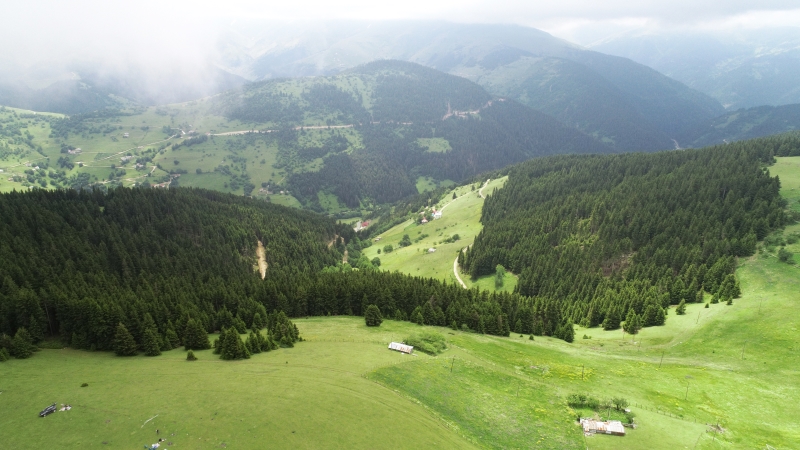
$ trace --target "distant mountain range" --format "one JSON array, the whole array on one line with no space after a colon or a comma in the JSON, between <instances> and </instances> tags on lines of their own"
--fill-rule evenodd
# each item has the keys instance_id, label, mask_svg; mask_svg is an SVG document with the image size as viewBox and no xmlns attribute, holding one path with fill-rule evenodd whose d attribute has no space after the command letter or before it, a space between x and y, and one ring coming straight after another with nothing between
<instances>
[{"instance_id":1,"label":"distant mountain range","mask_svg":"<svg viewBox=\"0 0 800 450\"><path fill-rule=\"evenodd\" d=\"M215 66L179 69L155 83L150 72L143 68L114 73L101 70L99 63L69 67L69 76L57 76L50 83L0 82L0 104L36 110L74 114L107 107L124 108L133 104L150 105L183 102L237 88L248 81L334 75L376 60L405 60L471 80L483 87L489 96L512 99L576 129L614 151L650 151L760 136L769 130L789 130L799 126L788 109L726 112L736 108L800 103L800 35L795 28L756 33L667 35L628 33L594 44L591 51L536 29L513 25L461 24L442 22L359 22L337 21L294 24L240 21L222 28L215 51ZM736 127L758 116L757 126ZM51 75L59 70L48 67L38 69Z\"/></svg>"},{"instance_id":2,"label":"distant mountain range","mask_svg":"<svg viewBox=\"0 0 800 450\"><path fill-rule=\"evenodd\" d=\"M600 52L625 57L652 68L716 99L730 110L766 105L780 105L800 103L800 27L763 30L741 30L730 32L661 33L649 31L633 31L593 44L591 48Z\"/></svg>"},{"instance_id":3,"label":"distant mountain range","mask_svg":"<svg viewBox=\"0 0 800 450\"><path fill-rule=\"evenodd\" d=\"M724 110L718 102L649 68L626 59L589 51L536 29L513 25L456 24L441 22L331 22L322 24L266 27L235 25L220 39L221 67L249 79L333 74L345 69L377 59L395 59L411 61L472 80L485 87L491 94L511 97L525 105L546 113L620 150L653 150L673 147L672 138L701 122L723 114Z\"/></svg>"}]
</instances>

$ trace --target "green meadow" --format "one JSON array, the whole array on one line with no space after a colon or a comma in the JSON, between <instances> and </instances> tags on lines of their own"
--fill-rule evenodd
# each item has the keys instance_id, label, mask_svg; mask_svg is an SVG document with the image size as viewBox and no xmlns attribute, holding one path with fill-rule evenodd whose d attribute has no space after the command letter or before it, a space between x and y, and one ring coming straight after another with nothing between
<instances>
[{"instance_id":1,"label":"green meadow","mask_svg":"<svg viewBox=\"0 0 800 450\"><path fill-rule=\"evenodd\" d=\"M473 190L473 185L460 186L444 195L433 207L442 211L442 217L424 224L409 220L390 229L380 235L380 239L362 253L370 259L378 256L381 261L381 269L406 273L417 276L421 276L456 282L453 270L453 263L459 251L472 243L475 237L481 229L480 219L481 211L484 200L479 194L481 184ZM501 188L508 178L504 177L490 181L482 192L487 196L496 188ZM413 245L401 248L397 245L407 233ZM512 289L516 279L509 274L506 285ZM443 242L457 233L459 240L449 243ZM382 250L387 245L392 245L394 249L390 254ZM464 282L469 283L468 276L462 275ZM494 290L494 278L489 281Z\"/></svg>"}]
</instances>

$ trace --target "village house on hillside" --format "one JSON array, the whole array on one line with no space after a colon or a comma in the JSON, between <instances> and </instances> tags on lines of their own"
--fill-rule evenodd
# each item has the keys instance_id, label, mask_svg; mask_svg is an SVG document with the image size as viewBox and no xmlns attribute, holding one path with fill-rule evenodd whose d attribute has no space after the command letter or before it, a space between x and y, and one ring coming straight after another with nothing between
<instances>
[{"instance_id":1,"label":"village house on hillside","mask_svg":"<svg viewBox=\"0 0 800 450\"><path fill-rule=\"evenodd\" d=\"M623 424L619 421L612 420L604 422L586 418L581 418L580 423L585 433L590 434L600 433L601 434L607 434L621 436L625 436L625 430Z\"/></svg>"}]
</instances>

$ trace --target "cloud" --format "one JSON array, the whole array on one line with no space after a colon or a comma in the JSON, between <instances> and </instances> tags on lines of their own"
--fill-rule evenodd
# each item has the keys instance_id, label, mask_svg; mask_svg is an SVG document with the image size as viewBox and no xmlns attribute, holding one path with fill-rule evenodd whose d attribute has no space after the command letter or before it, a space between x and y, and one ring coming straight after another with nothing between
<instances>
[{"instance_id":1,"label":"cloud","mask_svg":"<svg viewBox=\"0 0 800 450\"><path fill-rule=\"evenodd\" d=\"M466 23L511 23L539 28L566 39L585 44L617 32L638 28L658 29L748 27L768 27L800 23L800 13L795 0L760 0L758 10L753 10L753 0L604 0L547 0L409 0L386 2L371 0L299 0L285 1L243 0L137 0L6 0L0 18L0 75L45 63L55 66L58 62L101 61L107 71L127 70L131 67L146 67L152 73L174 73L176 69L205 65L216 59L216 33L237 19L276 21L305 21L343 19L378 20L442 20Z\"/></svg>"}]
</instances>

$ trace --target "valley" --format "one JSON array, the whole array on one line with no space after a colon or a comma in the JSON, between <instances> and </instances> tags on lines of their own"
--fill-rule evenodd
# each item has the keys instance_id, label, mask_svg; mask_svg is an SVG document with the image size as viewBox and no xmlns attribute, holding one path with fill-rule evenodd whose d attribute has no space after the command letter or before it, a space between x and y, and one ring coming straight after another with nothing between
<instances>
[{"instance_id":1,"label":"valley","mask_svg":"<svg viewBox=\"0 0 800 450\"><path fill-rule=\"evenodd\" d=\"M796 61L800 11L742 5L556 4L374 5L347 3L246 5L235 0L226 5L164 4L97 7L28 4L9 6L0 36L0 189L0 435L3 448L296 448L621 449L791 449L800 442L797 295L800 279L800 118Z\"/></svg>"}]
</instances>

